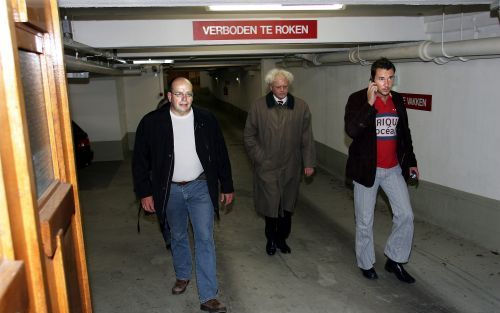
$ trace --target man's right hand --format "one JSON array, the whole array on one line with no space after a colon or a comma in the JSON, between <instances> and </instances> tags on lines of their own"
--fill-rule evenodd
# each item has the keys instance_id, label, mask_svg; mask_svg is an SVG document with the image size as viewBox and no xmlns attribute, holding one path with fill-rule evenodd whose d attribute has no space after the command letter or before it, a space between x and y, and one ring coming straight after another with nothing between
<instances>
[{"instance_id":1,"label":"man's right hand","mask_svg":"<svg viewBox=\"0 0 500 313\"><path fill-rule=\"evenodd\" d=\"M376 99L376 93L378 89L376 83L370 81L369 86L368 84L367 94L368 102L370 106L373 106Z\"/></svg>"},{"instance_id":2,"label":"man's right hand","mask_svg":"<svg viewBox=\"0 0 500 313\"><path fill-rule=\"evenodd\" d=\"M155 213L154 203L152 195L147 197L141 199L141 205L143 209L147 212L151 213Z\"/></svg>"}]
</instances>

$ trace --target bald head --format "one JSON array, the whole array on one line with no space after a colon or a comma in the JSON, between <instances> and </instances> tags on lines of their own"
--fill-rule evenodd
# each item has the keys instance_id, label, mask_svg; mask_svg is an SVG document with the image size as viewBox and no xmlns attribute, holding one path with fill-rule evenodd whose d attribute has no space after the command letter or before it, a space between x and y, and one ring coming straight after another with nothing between
<instances>
[{"instance_id":1,"label":"bald head","mask_svg":"<svg viewBox=\"0 0 500 313\"><path fill-rule=\"evenodd\" d=\"M171 86L170 90L174 90L176 86L176 85L181 84L188 84L191 88L192 90L192 84L187 78L183 77L177 77L171 82Z\"/></svg>"}]
</instances>

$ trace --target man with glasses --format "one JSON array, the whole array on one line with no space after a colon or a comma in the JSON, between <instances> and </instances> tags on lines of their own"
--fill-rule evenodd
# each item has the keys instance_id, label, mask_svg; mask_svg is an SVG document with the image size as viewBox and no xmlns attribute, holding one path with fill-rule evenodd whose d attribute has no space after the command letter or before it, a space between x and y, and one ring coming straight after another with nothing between
<instances>
[{"instance_id":1,"label":"man with glasses","mask_svg":"<svg viewBox=\"0 0 500 313\"><path fill-rule=\"evenodd\" d=\"M316 162L315 146L312 129L311 114L305 101L289 93L289 87L292 83L294 78L290 72L282 69L273 69L267 73L265 80L270 90L267 95L256 100L252 105L249 110L244 131L244 143L248 154L254 166L254 202L256 211L264 216L265 220L266 251L268 255L274 255L278 248L282 254L291 253L291 249L286 241L291 231L291 219L298 194L302 171L306 177L313 175Z\"/></svg>"},{"instance_id":2,"label":"man with glasses","mask_svg":"<svg viewBox=\"0 0 500 313\"><path fill-rule=\"evenodd\" d=\"M171 249L176 280L171 293L177 295L185 292L192 275L192 262L188 232L189 220L191 223L194 235L196 278L201 310L213 313L226 312L226 307L217 300L216 255L213 235L214 213L218 218L219 186L221 191L220 202L227 205L232 202L234 194L230 162L224 139L216 118L206 110L192 106L193 100L192 84L188 79L180 77L172 81L170 90L167 95L170 103L144 116L137 128L132 167L134 182L134 189L145 211L156 212L161 226L169 225L171 237Z\"/></svg>"},{"instance_id":3,"label":"man with glasses","mask_svg":"<svg viewBox=\"0 0 500 313\"><path fill-rule=\"evenodd\" d=\"M392 232L387 241L384 252L387 258L385 269L389 272L394 273L399 280L408 283L414 283L415 279L404 269L402 263L408 263L413 237L413 215L405 179L412 175L418 178L417 162L413 149L407 114L402 97L399 93L391 91L396 70L394 64L386 58L380 58L372 64L370 81L368 87L350 95L345 110L345 131L353 140L350 146L346 168L346 175L354 181L354 203L356 223L356 232L355 247L358 266L365 278L372 280L379 278L374 268L375 256L373 238L373 226L374 212L379 186L383 189L389 200L393 215L393 223Z\"/></svg>"}]
</instances>

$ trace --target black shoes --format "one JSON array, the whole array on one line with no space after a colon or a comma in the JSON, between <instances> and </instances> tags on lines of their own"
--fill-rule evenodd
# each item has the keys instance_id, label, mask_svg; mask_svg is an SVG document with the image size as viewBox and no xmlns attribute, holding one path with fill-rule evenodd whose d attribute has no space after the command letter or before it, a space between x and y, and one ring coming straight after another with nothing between
<instances>
[{"instance_id":1,"label":"black shoes","mask_svg":"<svg viewBox=\"0 0 500 313\"><path fill-rule=\"evenodd\" d=\"M390 259L387 259L387 261L385 265L385 270L391 273L394 273L399 280L406 283L414 283L415 279L404 269L402 264L394 261Z\"/></svg>"},{"instance_id":2,"label":"black shoes","mask_svg":"<svg viewBox=\"0 0 500 313\"><path fill-rule=\"evenodd\" d=\"M268 240L266 246L266 250L267 254L271 256L275 254L277 250L278 249L279 249L281 253L286 254L291 253L291 249L287 244L285 240L281 240L276 242L272 240Z\"/></svg>"},{"instance_id":3,"label":"black shoes","mask_svg":"<svg viewBox=\"0 0 500 313\"><path fill-rule=\"evenodd\" d=\"M363 269L360 268L361 271L364 277L370 280L374 280L378 279L378 276L374 268L374 267L371 268L367 270Z\"/></svg>"},{"instance_id":4,"label":"black shoes","mask_svg":"<svg viewBox=\"0 0 500 313\"><path fill-rule=\"evenodd\" d=\"M266 246L266 250L267 254L271 256L275 254L276 252L276 245L274 241L270 240L268 240Z\"/></svg>"},{"instance_id":5,"label":"black shoes","mask_svg":"<svg viewBox=\"0 0 500 313\"><path fill-rule=\"evenodd\" d=\"M278 249L280 249L281 253L288 254L286 253L291 253L291 249L287 244L285 240L281 240L276 243Z\"/></svg>"},{"instance_id":6,"label":"black shoes","mask_svg":"<svg viewBox=\"0 0 500 313\"><path fill-rule=\"evenodd\" d=\"M415 279L404 269L402 264L391 260L392 259L387 259L385 266L385 270L391 273L394 273L399 280L403 282L411 284L415 282ZM368 269L369 270L360 269L364 277L370 280L377 280L378 276L373 266L372 268Z\"/></svg>"}]
</instances>

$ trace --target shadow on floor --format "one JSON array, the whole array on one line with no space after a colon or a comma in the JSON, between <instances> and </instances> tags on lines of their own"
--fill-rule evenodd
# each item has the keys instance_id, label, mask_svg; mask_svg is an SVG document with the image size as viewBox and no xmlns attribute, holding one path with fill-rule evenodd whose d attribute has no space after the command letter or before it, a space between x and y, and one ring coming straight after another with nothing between
<instances>
[{"instance_id":1,"label":"shadow on floor","mask_svg":"<svg viewBox=\"0 0 500 313\"><path fill-rule=\"evenodd\" d=\"M105 161L101 162L94 162L89 166L84 168L78 169L78 176L79 190L86 190L101 189L109 187L111 182L113 178L117 173L122 161Z\"/></svg>"}]
</instances>

